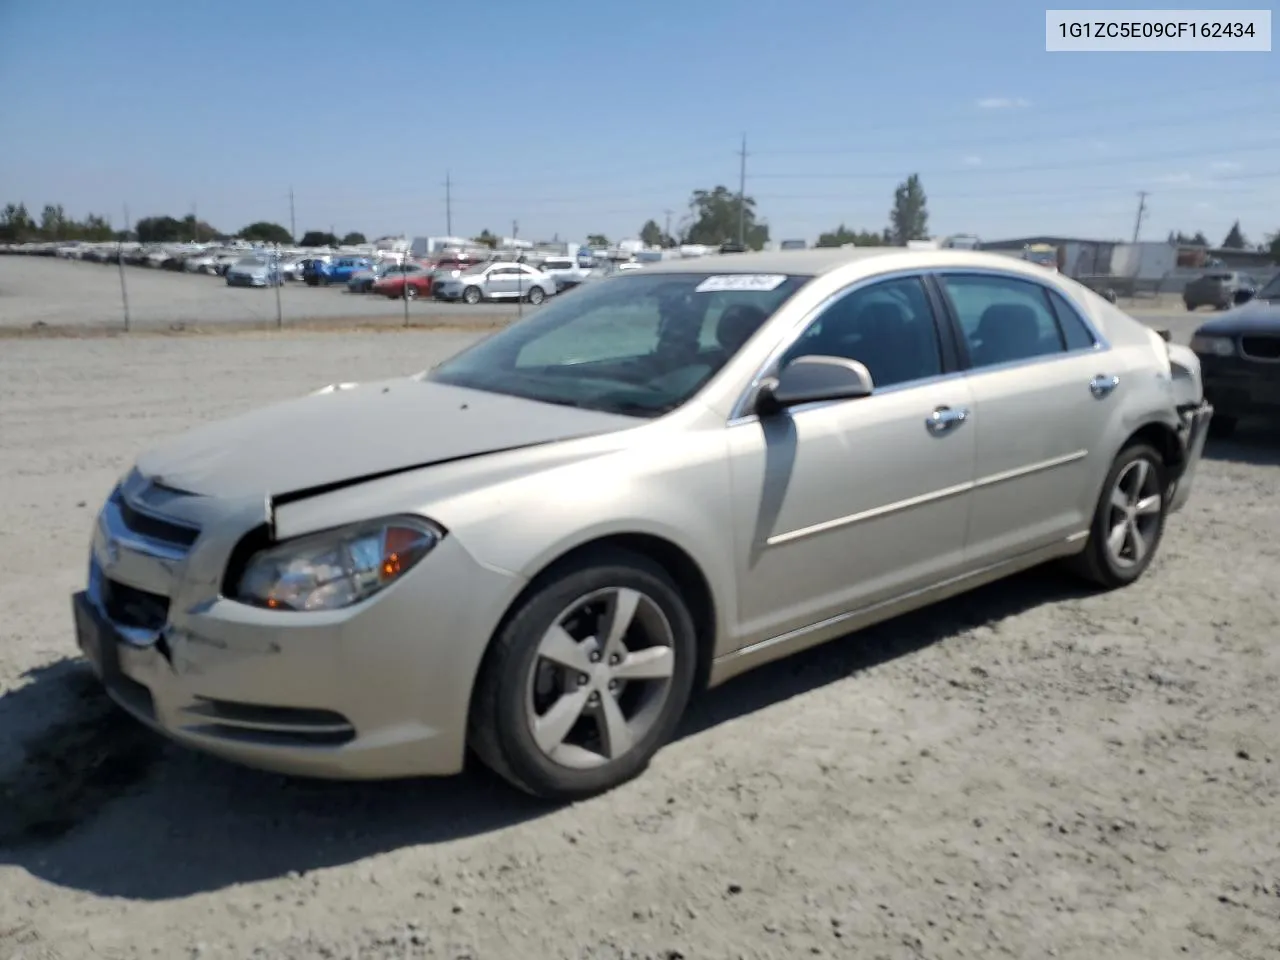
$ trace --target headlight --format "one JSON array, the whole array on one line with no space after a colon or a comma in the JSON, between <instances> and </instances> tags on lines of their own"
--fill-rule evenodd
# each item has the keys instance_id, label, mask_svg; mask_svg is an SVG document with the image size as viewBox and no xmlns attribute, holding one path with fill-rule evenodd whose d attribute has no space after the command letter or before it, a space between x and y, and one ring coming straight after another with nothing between
<instances>
[{"instance_id":1,"label":"headlight","mask_svg":"<svg viewBox=\"0 0 1280 960\"><path fill-rule=\"evenodd\" d=\"M1232 356L1235 352L1234 340L1228 337L1195 335L1192 339L1190 346L1193 351L1199 354L1211 354L1221 356Z\"/></svg>"},{"instance_id":2,"label":"headlight","mask_svg":"<svg viewBox=\"0 0 1280 960\"><path fill-rule=\"evenodd\" d=\"M418 518L400 517L342 528L302 538L260 552L248 560L236 591L236 600L273 609L301 611L333 610L359 603L398 580L432 550L444 535L442 530Z\"/></svg>"}]
</instances>

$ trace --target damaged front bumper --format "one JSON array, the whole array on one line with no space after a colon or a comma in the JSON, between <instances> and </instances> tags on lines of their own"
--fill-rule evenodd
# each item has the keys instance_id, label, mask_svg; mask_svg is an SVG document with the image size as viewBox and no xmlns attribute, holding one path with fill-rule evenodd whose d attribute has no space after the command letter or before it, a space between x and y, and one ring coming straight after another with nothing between
<instances>
[{"instance_id":1,"label":"damaged front bumper","mask_svg":"<svg viewBox=\"0 0 1280 960\"><path fill-rule=\"evenodd\" d=\"M1214 406L1203 400L1198 403L1178 407L1179 419L1178 437L1182 448L1181 467L1176 477L1172 480L1169 490L1169 513L1179 511L1185 506L1189 498L1198 466L1202 456L1209 425L1214 413Z\"/></svg>"}]
</instances>

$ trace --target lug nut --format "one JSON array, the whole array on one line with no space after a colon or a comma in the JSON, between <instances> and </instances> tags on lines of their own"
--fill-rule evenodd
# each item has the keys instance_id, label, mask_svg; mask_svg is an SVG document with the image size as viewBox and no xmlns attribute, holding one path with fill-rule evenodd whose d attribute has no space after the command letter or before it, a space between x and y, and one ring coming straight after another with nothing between
<instances>
[{"instance_id":1,"label":"lug nut","mask_svg":"<svg viewBox=\"0 0 1280 960\"><path fill-rule=\"evenodd\" d=\"M586 674L580 674L578 678L578 686L584 686L588 684L590 677Z\"/></svg>"},{"instance_id":2,"label":"lug nut","mask_svg":"<svg viewBox=\"0 0 1280 960\"><path fill-rule=\"evenodd\" d=\"M591 653L589 658L591 663L598 663L601 659L601 654L598 652Z\"/></svg>"},{"instance_id":3,"label":"lug nut","mask_svg":"<svg viewBox=\"0 0 1280 960\"><path fill-rule=\"evenodd\" d=\"M614 680L609 682L608 687L609 690L614 691L618 689L618 681Z\"/></svg>"}]
</instances>

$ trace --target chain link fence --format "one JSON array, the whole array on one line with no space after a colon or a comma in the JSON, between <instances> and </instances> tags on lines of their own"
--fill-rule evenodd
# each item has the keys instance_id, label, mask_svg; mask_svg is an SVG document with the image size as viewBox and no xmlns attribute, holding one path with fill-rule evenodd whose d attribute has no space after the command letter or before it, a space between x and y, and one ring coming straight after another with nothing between
<instances>
[{"instance_id":1,"label":"chain link fence","mask_svg":"<svg viewBox=\"0 0 1280 960\"><path fill-rule=\"evenodd\" d=\"M11 335L20 332L73 335L130 332L271 330L276 329L421 328L482 329L505 325L534 308L524 303L491 302L474 305L352 291L345 282L313 287L295 278L260 286L231 286L223 275L188 268L182 260L158 255L140 259L112 251L90 259L12 253L0 256L0 331Z\"/></svg>"}]
</instances>

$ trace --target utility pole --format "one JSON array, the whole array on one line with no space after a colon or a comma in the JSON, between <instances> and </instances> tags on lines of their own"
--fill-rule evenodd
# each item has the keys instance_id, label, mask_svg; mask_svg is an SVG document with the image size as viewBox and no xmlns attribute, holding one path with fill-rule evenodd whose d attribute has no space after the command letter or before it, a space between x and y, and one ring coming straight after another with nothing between
<instances>
[{"instance_id":1,"label":"utility pole","mask_svg":"<svg viewBox=\"0 0 1280 960\"><path fill-rule=\"evenodd\" d=\"M664 242L667 238L671 238L671 234L670 230L673 211L668 208L663 211L665 216L664 237Z\"/></svg>"},{"instance_id":2,"label":"utility pole","mask_svg":"<svg viewBox=\"0 0 1280 960\"><path fill-rule=\"evenodd\" d=\"M199 222L198 217L198 204L193 200L192 207L192 242L198 242L199 237L198 232L198 226Z\"/></svg>"},{"instance_id":3,"label":"utility pole","mask_svg":"<svg viewBox=\"0 0 1280 960\"><path fill-rule=\"evenodd\" d=\"M1135 221L1133 236L1133 244L1138 242L1140 227L1145 214L1145 201L1148 195L1147 191L1140 191L1139 194L1140 201Z\"/></svg>"},{"instance_id":4,"label":"utility pole","mask_svg":"<svg viewBox=\"0 0 1280 960\"><path fill-rule=\"evenodd\" d=\"M745 246L745 185L747 152L746 145L746 134L744 133L742 139L742 144L740 152L740 178L739 203L738 244Z\"/></svg>"},{"instance_id":5,"label":"utility pole","mask_svg":"<svg viewBox=\"0 0 1280 960\"><path fill-rule=\"evenodd\" d=\"M447 170L446 174L445 189L446 223L446 236L452 237L451 196L451 175Z\"/></svg>"},{"instance_id":6,"label":"utility pole","mask_svg":"<svg viewBox=\"0 0 1280 960\"><path fill-rule=\"evenodd\" d=\"M295 212L295 206L294 191L291 185L289 191L289 200L290 232L291 238L296 244L297 240Z\"/></svg>"},{"instance_id":7,"label":"utility pole","mask_svg":"<svg viewBox=\"0 0 1280 960\"><path fill-rule=\"evenodd\" d=\"M124 216L124 230L121 235L122 240L117 247L117 258L122 297L124 328L125 332L129 332L131 325L130 313L125 270L122 248L123 244L123 238L130 232L130 220L128 207L126 203L123 208Z\"/></svg>"}]
</instances>

